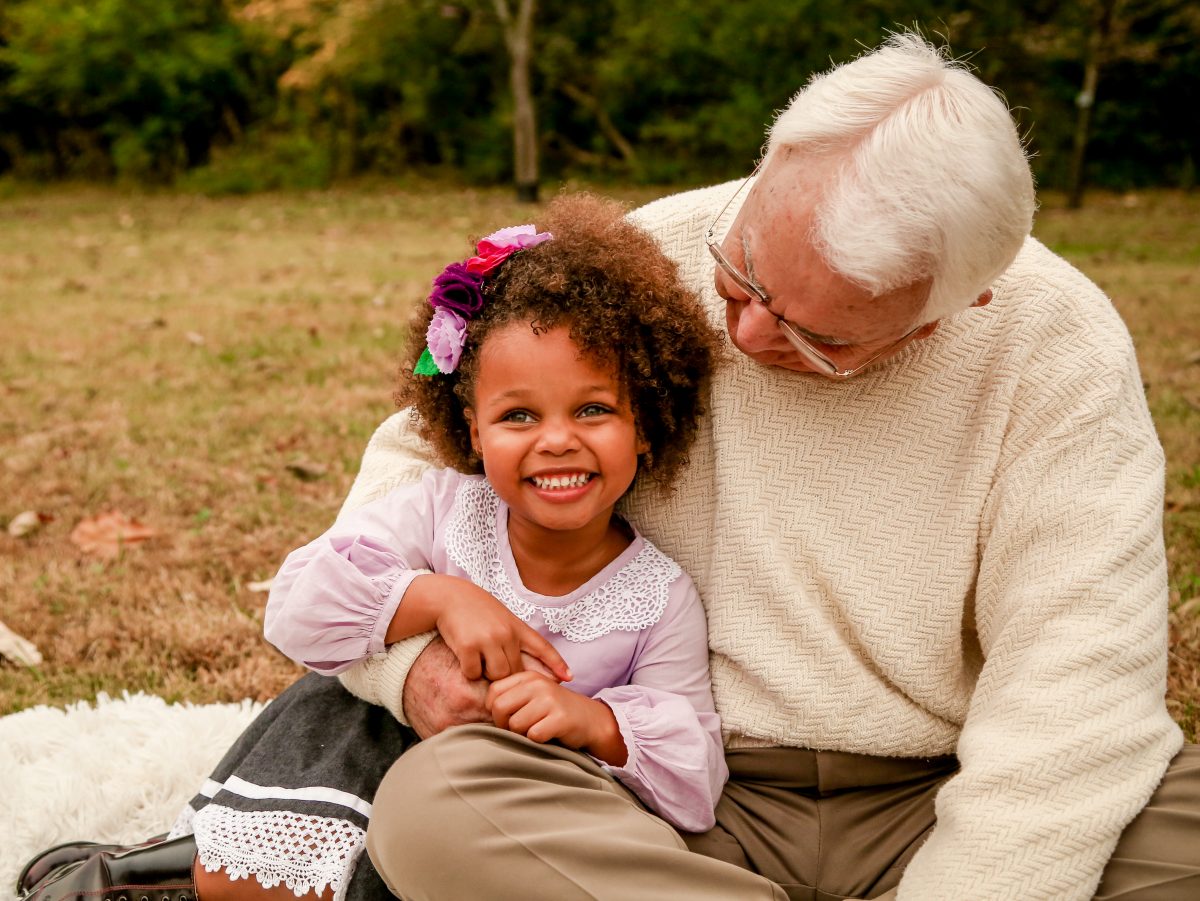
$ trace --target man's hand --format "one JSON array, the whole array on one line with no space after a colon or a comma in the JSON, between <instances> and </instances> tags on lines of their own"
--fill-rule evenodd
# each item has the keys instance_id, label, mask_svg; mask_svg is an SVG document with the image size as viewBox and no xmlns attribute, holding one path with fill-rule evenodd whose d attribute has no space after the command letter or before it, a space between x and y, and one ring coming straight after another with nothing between
<instances>
[{"instance_id":1,"label":"man's hand","mask_svg":"<svg viewBox=\"0 0 1200 901\"><path fill-rule=\"evenodd\" d=\"M437 734L452 726L470 723L490 723L493 719L484 705L489 684L485 679L468 680L463 675L457 658L440 637L433 640L417 658L410 669L403 689L403 708L406 719L421 738L425 739Z\"/></svg>"},{"instance_id":2,"label":"man's hand","mask_svg":"<svg viewBox=\"0 0 1200 901\"><path fill-rule=\"evenodd\" d=\"M404 686L402 703L406 719L421 738L426 739L452 726L470 723L491 723L493 719L486 706L486 697L490 683L485 679L468 680L463 675L457 658L440 637L434 639L417 658L410 669ZM539 672L553 679L548 669L536 658L522 653L522 664L526 671Z\"/></svg>"}]
</instances>

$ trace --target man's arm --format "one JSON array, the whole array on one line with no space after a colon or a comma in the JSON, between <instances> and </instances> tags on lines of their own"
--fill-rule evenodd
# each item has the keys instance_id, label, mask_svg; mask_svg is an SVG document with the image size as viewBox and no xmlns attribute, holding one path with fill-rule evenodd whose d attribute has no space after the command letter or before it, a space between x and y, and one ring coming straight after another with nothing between
<instances>
[{"instance_id":1,"label":"man's arm","mask_svg":"<svg viewBox=\"0 0 1200 901\"><path fill-rule=\"evenodd\" d=\"M1145 804L1183 740L1164 705L1167 644L1166 568L1161 527L1163 458L1142 394L1141 381L1129 348L1125 366L1110 366L1109 346L1068 359L1049 346L1027 398L1017 398L1003 462L983 515L974 622L986 662L977 681L957 750L963 768L937 795L937 827L906 870L898 898L945 899L970 897L1044 899L1090 899L1121 832Z\"/></svg>"},{"instance_id":2,"label":"man's arm","mask_svg":"<svg viewBox=\"0 0 1200 901\"><path fill-rule=\"evenodd\" d=\"M369 658L339 676L348 691L366 701L386 707L400 721L408 724L424 739L455 725L492 721L484 703L489 682L485 680L466 680L455 656L435 632L394 644L388 653Z\"/></svg>"},{"instance_id":3,"label":"man's arm","mask_svg":"<svg viewBox=\"0 0 1200 901\"><path fill-rule=\"evenodd\" d=\"M450 725L469 722L491 721L482 705L482 693L462 676L453 654L441 641L430 647L437 633L427 632L392 644L385 654L366 659L340 674L339 679L351 693L371 703L385 707L402 722L411 725L425 738ZM418 435L413 413L407 409L392 415L380 425L368 443L359 472L342 508L343 514L383 495L399 485L417 481L434 463L433 451ZM419 659L411 691L406 687L411 670ZM410 721L407 711L416 719Z\"/></svg>"}]
</instances>

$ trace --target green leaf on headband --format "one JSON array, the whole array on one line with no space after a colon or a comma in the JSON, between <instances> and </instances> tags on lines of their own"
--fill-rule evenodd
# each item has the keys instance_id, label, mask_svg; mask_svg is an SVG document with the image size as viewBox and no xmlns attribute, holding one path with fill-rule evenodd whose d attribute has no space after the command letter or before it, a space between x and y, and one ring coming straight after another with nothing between
<instances>
[{"instance_id":1,"label":"green leaf on headband","mask_svg":"<svg viewBox=\"0 0 1200 901\"><path fill-rule=\"evenodd\" d=\"M413 372L417 375L439 375L440 371L437 366L427 346L423 351L414 368Z\"/></svg>"}]
</instances>

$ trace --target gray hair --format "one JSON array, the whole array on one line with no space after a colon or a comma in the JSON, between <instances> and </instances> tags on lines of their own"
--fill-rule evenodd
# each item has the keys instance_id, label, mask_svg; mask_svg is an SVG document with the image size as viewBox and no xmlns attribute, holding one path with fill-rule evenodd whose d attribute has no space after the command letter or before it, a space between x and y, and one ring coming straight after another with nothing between
<instances>
[{"instance_id":1,"label":"gray hair","mask_svg":"<svg viewBox=\"0 0 1200 901\"><path fill-rule=\"evenodd\" d=\"M962 65L915 33L893 34L880 48L813 78L778 116L769 132L767 160L783 148L830 160L832 173L815 208L812 244L830 267L877 296L930 277L933 287L920 321L926 323L969 307L1012 262L1030 231L1036 206L1033 181L1025 151L1006 102Z\"/></svg>"}]
</instances>

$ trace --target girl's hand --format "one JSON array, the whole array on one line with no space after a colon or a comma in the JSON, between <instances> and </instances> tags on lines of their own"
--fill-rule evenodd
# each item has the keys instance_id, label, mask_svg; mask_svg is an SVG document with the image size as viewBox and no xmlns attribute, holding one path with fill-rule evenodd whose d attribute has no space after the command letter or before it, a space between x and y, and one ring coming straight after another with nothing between
<instances>
[{"instance_id":1,"label":"girl's hand","mask_svg":"<svg viewBox=\"0 0 1200 901\"><path fill-rule=\"evenodd\" d=\"M469 680L484 678L494 681L524 670L522 659L523 653L541 662L559 681L572 679L569 668L557 650L544 638L512 613L492 595L467 580L458 579L452 594L444 599L434 626L458 659L464 677Z\"/></svg>"},{"instance_id":2,"label":"girl's hand","mask_svg":"<svg viewBox=\"0 0 1200 901\"><path fill-rule=\"evenodd\" d=\"M628 753L612 710L605 703L578 694L539 673L526 671L493 682L488 691L485 702L496 726L524 735L534 742L543 743L556 739L568 747L587 752L611 765L624 766Z\"/></svg>"}]
</instances>

